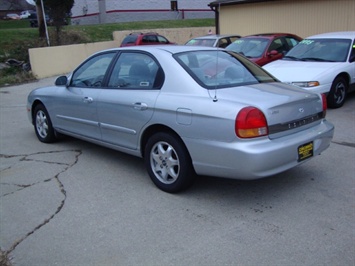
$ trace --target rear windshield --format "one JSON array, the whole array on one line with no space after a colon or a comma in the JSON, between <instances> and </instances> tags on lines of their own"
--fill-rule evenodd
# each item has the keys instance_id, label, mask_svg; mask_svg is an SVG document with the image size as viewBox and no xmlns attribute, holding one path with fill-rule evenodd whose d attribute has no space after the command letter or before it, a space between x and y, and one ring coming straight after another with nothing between
<instances>
[{"instance_id":1,"label":"rear windshield","mask_svg":"<svg viewBox=\"0 0 355 266\"><path fill-rule=\"evenodd\" d=\"M291 60L314 61L337 62L346 62L351 44L351 39L306 39L302 41L287 53L284 60Z\"/></svg>"},{"instance_id":2,"label":"rear windshield","mask_svg":"<svg viewBox=\"0 0 355 266\"><path fill-rule=\"evenodd\" d=\"M135 35L130 35L126 37L125 37L123 41L122 40L122 44L128 44L135 43L137 38L137 36Z\"/></svg>"},{"instance_id":3,"label":"rear windshield","mask_svg":"<svg viewBox=\"0 0 355 266\"><path fill-rule=\"evenodd\" d=\"M185 44L185 45L192 46L202 46L213 47L215 42L217 41L214 39L192 39Z\"/></svg>"},{"instance_id":4,"label":"rear windshield","mask_svg":"<svg viewBox=\"0 0 355 266\"><path fill-rule=\"evenodd\" d=\"M174 56L175 58L190 75L202 86L209 89L213 89L239 86L260 83L273 82L277 81L261 68L244 57L235 53L224 50L219 50L200 51L192 51L176 54Z\"/></svg>"},{"instance_id":5,"label":"rear windshield","mask_svg":"<svg viewBox=\"0 0 355 266\"><path fill-rule=\"evenodd\" d=\"M267 47L270 40L266 38L243 38L235 41L227 47L225 48L228 50L236 52L241 54L249 58L258 58L262 56L264 52Z\"/></svg>"}]
</instances>

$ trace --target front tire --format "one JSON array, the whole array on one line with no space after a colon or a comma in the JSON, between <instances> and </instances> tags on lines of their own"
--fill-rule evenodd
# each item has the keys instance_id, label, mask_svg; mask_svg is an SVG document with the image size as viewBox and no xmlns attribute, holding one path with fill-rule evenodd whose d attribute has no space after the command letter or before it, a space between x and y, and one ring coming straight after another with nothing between
<instances>
[{"instance_id":1,"label":"front tire","mask_svg":"<svg viewBox=\"0 0 355 266\"><path fill-rule=\"evenodd\" d=\"M51 120L48 113L46 109L43 104L38 104L35 108L33 116L34 126L35 132L37 137L41 142L48 143L54 142L56 139L55 132L53 128Z\"/></svg>"},{"instance_id":2,"label":"front tire","mask_svg":"<svg viewBox=\"0 0 355 266\"><path fill-rule=\"evenodd\" d=\"M346 81L343 77L337 77L333 82L329 93L327 97L327 102L329 107L332 108L337 108L341 107L344 103L345 101L348 88L348 85Z\"/></svg>"},{"instance_id":3,"label":"front tire","mask_svg":"<svg viewBox=\"0 0 355 266\"><path fill-rule=\"evenodd\" d=\"M171 134L161 132L150 137L146 144L144 156L145 164L149 175L154 184L160 189L166 192L175 193L185 189L191 185L195 176L192 166L191 159L185 146L180 139Z\"/></svg>"}]
</instances>

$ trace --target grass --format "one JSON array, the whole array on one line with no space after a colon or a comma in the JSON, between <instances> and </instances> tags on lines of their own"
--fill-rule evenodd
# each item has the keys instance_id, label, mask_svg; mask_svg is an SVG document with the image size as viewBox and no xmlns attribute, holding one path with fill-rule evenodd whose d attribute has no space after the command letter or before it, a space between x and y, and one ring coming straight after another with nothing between
<instances>
[{"instance_id":1,"label":"grass","mask_svg":"<svg viewBox=\"0 0 355 266\"><path fill-rule=\"evenodd\" d=\"M113 40L112 32L123 30L137 30L163 28L205 27L209 26L213 27L215 23L213 19L192 19L188 20L175 20L153 21L132 22L91 25L72 25L63 27L61 35L61 44L73 44L94 42L107 41ZM15 59L20 61L29 62L28 48L42 47L46 46L46 40L39 38L38 28L31 28L28 20L14 20L0 21L0 64L5 62L9 59ZM35 79L30 73L26 73L19 67L12 67L9 69L0 69L0 87L22 83ZM49 27L50 44L56 45L56 34L53 27Z\"/></svg>"}]
</instances>

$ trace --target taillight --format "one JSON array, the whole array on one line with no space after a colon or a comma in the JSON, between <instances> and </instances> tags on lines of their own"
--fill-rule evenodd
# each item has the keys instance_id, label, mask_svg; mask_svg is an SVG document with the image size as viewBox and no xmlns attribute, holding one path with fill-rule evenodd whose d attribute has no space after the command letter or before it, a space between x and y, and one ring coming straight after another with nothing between
<instances>
[{"instance_id":1,"label":"taillight","mask_svg":"<svg viewBox=\"0 0 355 266\"><path fill-rule=\"evenodd\" d=\"M268 135L268 128L266 119L263 113L258 109L254 107L244 107L238 114L236 118L235 125L235 131L237 136L241 138L253 138Z\"/></svg>"},{"instance_id":2,"label":"taillight","mask_svg":"<svg viewBox=\"0 0 355 266\"><path fill-rule=\"evenodd\" d=\"M327 105L327 99L325 94L321 94L322 98L322 108L323 112L322 116L324 119L326 115Z\"/></svg>"}]
</instances>

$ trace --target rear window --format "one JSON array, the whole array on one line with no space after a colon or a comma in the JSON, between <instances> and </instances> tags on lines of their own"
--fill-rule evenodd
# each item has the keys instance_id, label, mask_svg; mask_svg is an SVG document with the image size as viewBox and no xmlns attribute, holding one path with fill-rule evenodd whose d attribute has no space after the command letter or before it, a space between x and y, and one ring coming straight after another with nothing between
<instances>
[{"instance_id":1,"label":"rear window","mask_svg":"<svg viewBox=\"0 0 355 266\"><path fill-rule=\"evenodd\" d=\"M174 56L175 58L190 75L202 86L208 89L214 89L240 86L249 84L253 84L269 82L273 82L277 81L261 68L238 54L224 50L209 50L207 51L192 51L176 54Z\"/></svg>"},{"instance_id":2,"label":"rear window","mask_svg":"<svg viewBox=\"0 0 355 266\"><path fill-rule=\"evenodd\" d=\"M216 41L215 39L192 39L189 41L184 45L193 46L202 46L213 47L213 46Z\"/></svg>"},{"instance_id":3,"label":"rear window","mask_svg":"<svg viewBox=\"0 0 355 266\"><path fill-rule=\"evenodd\" d=\"M258 58L262 56L270 40L266 38L247 38L243 39L244 38L236 40L225 49L235 52L239 53L247 57L252 58Z\"/></svg>"},{"instance_id":4,"label":"rear window","mask_svg":"<svg viewBox=\"0 0 355 266\"><path fill-rule=\"evenodd\" d=\"M137 36L135 35L130 35L126 37L125 37L123 41L122 40L122 44L131 44L136 42L137 38Z\"/></svg>"}]
</instances>

